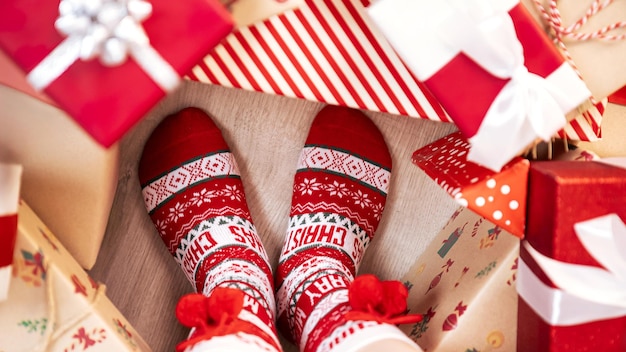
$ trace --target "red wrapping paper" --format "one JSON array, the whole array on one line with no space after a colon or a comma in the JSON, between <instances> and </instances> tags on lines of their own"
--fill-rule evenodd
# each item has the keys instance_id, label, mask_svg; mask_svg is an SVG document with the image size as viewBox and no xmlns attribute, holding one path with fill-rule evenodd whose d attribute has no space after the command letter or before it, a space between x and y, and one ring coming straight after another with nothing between
<instances>
[{"instance_id":1,"label":"red wrapping paper","mask_svg":"<svg viewBox=\"0 0 626 352\"><path fill-rule=\"evenodd\" d=\"M601 267L582 245L573 228L575 223L587 220L611 213L616 213L622 220L626 219L626 170L597 162L546 161L530 163L526 241L543 255L563 262ZM517 351L615 351L626 351L626 317L609 319L569 326L552 326L540 318L521 296L518 305L518 338ZM522 245L520 257L543 283L551 287L556 287L534 261L527 250Z\"/></svg>"},{"instance_id":2,"label":"red wrapping paper","mask_svg":"<svg viewBox=\"0 0 626 352\"><path fill-rule=\"evenodd\" d=\"M498 173L467 160L467 155L470 145L460 132L455 132L415 151L412 157L413 163L421 168L460 204L472 210L505 230L518 237L523 238L525 221L527 177L529 165L529 161L518 156L503 167Z\"/></svg>"},{"instance_id":3,"label":"red wrapping paper","mask_svg":"<svg viewBox=\"0 0 626 352\"><path fill-rule=\"evenodd\" d=\"M464 135L470 137L475 135L483 119L491 105L509 79L501 79L492 75L462 52L456 56L443 68L424 82L445 108ZM565 61L546 35L534 21L525 8L521 4L514 7L510 12L518 37L524 48L524 62L529 71L543 77L547 77ZM471 84L456 84L454 89L450 89L450 82L471 82Z\"/></svg>"},{"instance_id":4,"label":"red wrapping paper","mask_svg":"<svg viewBox=\"0 0 626 352\"><path fill-rule=\"evenodd\" d=\"M103 146L108 147L118 140L154 106L166 93L130 58L118 67L105 67L98 60L84 61L77 60L43 91L54 100ZM150 40L150 44L181 77L185 74L224 37L232 30L233 24L229 14L217 0L189 0L181 1L152 0L152 16L141 23ZM0 2L0 49L6 52L27 74L66 38L55 30L54 23L59 14L59 1L8 0Z\"/></svg>"}]
</instances>

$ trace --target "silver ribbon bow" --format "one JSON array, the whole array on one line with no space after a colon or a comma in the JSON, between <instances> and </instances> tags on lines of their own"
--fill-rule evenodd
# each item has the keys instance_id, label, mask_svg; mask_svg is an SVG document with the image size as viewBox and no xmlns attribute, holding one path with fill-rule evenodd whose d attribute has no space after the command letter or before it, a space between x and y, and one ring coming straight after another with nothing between
<instances>
[{"instance_id":1,"label":"silver ribbon bow","mask_svg":"<svg viewBox=\"0 0 626 352\"><path fill-rule=\"evenodd\" d=\"M37 89L43 89L60 76L77 60L91 60L97 57L102 64L109 67L123 64L129 56L166 92L175 88L180 79L177 73L150 44L149 38L141 24L145 20L152 14L152 5L144 0L61 0L59 7L59 16L55 23L55 28L67 38L62 42L28 74L27 79Z\"/></svg>"}]
</instances>

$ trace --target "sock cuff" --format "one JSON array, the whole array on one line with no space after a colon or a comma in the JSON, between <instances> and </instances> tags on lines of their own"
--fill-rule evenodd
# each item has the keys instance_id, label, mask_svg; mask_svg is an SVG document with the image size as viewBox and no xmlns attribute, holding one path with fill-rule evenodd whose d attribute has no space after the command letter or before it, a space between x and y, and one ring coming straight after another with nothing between
<instances>
[{"instance_id":1,"label":"sock cuff","mask_svg":"<svg viewBox=\"0 0 626 352\"><path fill-rule=\"evenodd\" d=\"M379 352L381 345L395 352L423 352L423 350L403 332L399 328L394 325L369 321L349 321L336 329L332 334L322 341L317 349L317 352Z\"/></svg>"},{"instance_id":2,"label":"sock cuff","mask_svg":"<svg viewBox=\"0 0 626 352\"><path fill-rule=\"evenodd\" d=\"M237 333L237 334L221 336L215 336L208 340L201 341L186 349L185 352L230 352L234 351L257 352L279 352L279 350L261 338L253 335L242 333Z\"/></svg>"}]
</instances>

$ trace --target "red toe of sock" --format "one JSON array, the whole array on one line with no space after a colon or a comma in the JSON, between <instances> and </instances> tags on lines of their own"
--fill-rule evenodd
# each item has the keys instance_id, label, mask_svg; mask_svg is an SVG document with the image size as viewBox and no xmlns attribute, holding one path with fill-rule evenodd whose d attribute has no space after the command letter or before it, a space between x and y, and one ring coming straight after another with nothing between
<instances>
[{"instance_id":1,"label":"red toe of sock","mask_svg":"<svg viewBox=\"0 0 626 352\"><path fill-rule=\"evenodd\" d=\"M348 151L352 154L354 154L385 167L390 168L392 163L390 154L383 135L373 121L359 110L339 106L327 105L316 116L311 126L309 134L306 141L307 145L314 144L327 146Z\"/></svg>"},{"instance_id":2,"label":"red toe of sock","mask_svg":"<svg viewBox=\"0 0 626 352\"><path fill-rule=\"evenodd\" d=\"M168 116L157 126L145 144L139 164L139 178L142 185L170 170L198 157L218 151L229 150L228 146L223 138L220 130L214 122L203 110L193 107L189 107Z\"/></svg>"}]
</instances>

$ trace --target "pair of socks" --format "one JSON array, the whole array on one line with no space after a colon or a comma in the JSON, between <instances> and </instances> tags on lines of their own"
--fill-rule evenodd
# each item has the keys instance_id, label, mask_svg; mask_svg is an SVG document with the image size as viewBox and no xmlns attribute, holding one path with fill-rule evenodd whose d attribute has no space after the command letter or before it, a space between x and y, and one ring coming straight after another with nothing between
<instances>
[{"instance_id":1,"label":"pair of socks","mask_svg":"<svg viewBox=\"0 0 626 352\"><path fill-rule=\"evenodd\" d=\"M146 143L139 165L139 176L146 208L163 241L197 292L182 297L176 311L179 321L191 329L189 338L178 345L177 351L282 351L277 331L305 352L377 350L382 345L398 350L421 351L394 325L418 321L420 316L405 316L407 290L398 282L382 282L372 275L355 276L361 260L377 228L383 211L390 180L391 158L383 136L372 121L359 111L343 107L327 106L318 113L313 122L299 160L294 180L289 223L275 278L267 255L250 215L237 163L219 129L207 114L198 108L187 108L165 118L154 131Z\"/></svg>"}]
</instances>

